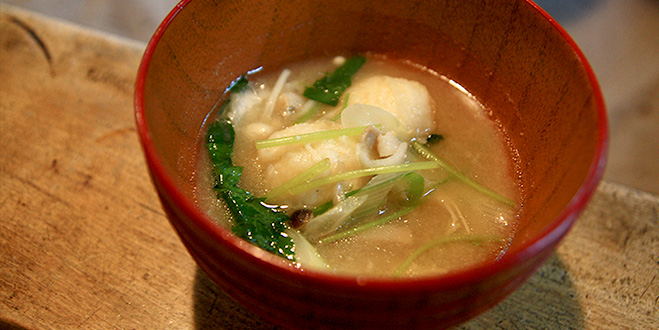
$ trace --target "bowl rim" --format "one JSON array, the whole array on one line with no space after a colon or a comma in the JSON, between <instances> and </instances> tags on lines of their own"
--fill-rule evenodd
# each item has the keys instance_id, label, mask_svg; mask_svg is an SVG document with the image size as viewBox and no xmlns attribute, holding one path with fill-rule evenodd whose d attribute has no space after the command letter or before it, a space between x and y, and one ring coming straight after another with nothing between
<instances>
[{"instance_id":1,"label":"bowl rim","mask_svg":"<svg viewBox=\"0 0 659 330\"><path fill-rule=\"evenodd\" d=\"M277 256L263 253L258 247L253 246L232 234L229 230L213 223L212 219L202 211L178 189L157 155L146 121L143 102L146 77L153 54L163 35L174 19L193 0L181 0L170 12L160 24L147 45L140 63L135 84L134 101L134 112L138 135L154 184L158 183L162 190L194 224L220 244L225 241L227 246L241 258L245 258L279 275L285 274L300 282L312 282L364 291L375 291L424 290L480 283L489 276L513 267L520 262L534 258L546 247L557 243L568 231L594 193L602 178L607 158L608 140L608 125L605 105L601 90L592 69L585 56L571 37L550 15L531 0L520 0L538 12L562 37L574 52L585 71L593 91L593 97L597 108L598 130L597 145L586 178L564 210L547 225L541 233L533 237L523 244L514 252L505 253L501 258L480 263L448 273L416 277L365 277L299 269L282 263Z\"/></svg>"}]
</instances>

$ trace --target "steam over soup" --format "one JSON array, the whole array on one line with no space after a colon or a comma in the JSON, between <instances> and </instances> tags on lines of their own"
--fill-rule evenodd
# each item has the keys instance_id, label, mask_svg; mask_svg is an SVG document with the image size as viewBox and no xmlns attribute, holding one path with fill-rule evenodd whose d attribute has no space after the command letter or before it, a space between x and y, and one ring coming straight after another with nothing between
<instances>
[{"instance_id":1,"label":"steam over soup","mask_svg":"<svg viewBox=\"0 0 659 330\"><path fill-rule=\"evenodd\" d=\"M279 72L256 73L236 79L212 114L213 122L206 125L207 138L197 177L198 202L210 215L237 235L301 268L361 276L414 276L444 273L498 257L505 253L516 227L519 197L519 188L515 179L513 158L504 137L481 104L458 84L420 66L370 55L347 58L320 59L291 65Z\"/></svg>"}]
</instances>

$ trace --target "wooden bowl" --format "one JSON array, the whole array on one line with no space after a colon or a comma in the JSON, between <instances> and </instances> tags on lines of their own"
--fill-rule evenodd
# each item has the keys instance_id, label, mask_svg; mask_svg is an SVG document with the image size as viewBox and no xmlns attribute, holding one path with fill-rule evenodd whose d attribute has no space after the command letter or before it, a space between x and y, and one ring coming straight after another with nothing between
<instances>
[{"instance_id":1,"label":"wooden bowl","mask_svg":"<svg viewBox=\"0 0 659 330\"><path fill-rule=\"evenodd\" d=\"M571 38L550 17L530 1L513 0L491 1L297 1L226 1L197 0L181 2L161 24L146 49L138 75L135 96L137 126L152 179L171 222L195 261L222 289L252 311L277 324L300 329L378 329L443 328L460 323L492 307L530 277L555 248L592 195L603 173L607 140L607 126L603 98L591 69ZM462 84L488 108L509 139L517 157L523 189L523 202L518 233L509 251L503 258L445 275L412 279L370 279L301 271L278 263L277 257L264 253L215 224L194 204L194 179L201 128L206 116L231 81L244 72L260 66L274 70L281 65L311 57L347 52L355 53L368 51L419 63Z\"/></svg>"}]
</instances>

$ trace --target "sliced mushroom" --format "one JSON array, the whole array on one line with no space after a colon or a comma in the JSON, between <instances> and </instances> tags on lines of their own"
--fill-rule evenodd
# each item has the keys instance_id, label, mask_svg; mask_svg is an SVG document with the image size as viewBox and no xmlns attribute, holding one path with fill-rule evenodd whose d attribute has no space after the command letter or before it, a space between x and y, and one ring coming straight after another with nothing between
<instances>
[{"instance_id":1,"label":"sliced mushroom","mask_svg":"<svg viewBox=\"0 0 659 330\"><path fill-rule=\"evenodd\" d=\"M377 167L401 164L405 161L408 143L399 141L394 134L390 131L384 134L376 128L371 126L366 129L361 140L356 147L356 151L364 167ZM380 148L380 143L383 146Z\"/></svg>"}]
</instances>

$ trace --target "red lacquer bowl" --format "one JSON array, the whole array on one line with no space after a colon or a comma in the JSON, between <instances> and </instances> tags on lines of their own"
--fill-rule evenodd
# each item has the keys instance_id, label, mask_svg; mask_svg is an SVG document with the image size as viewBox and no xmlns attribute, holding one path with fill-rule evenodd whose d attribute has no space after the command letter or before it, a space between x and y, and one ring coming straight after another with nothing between
<instances>
[{"instance_id":1,"label":"red lacquer bowl","mask_svg":"<svg viewBox=\"0 0 659 330\"><path fill-rule=\"evenodd\" d=\"M135 96L136 122L149 170L168 217L195 261L222 289L253 312L278 324L300 329L424 329L449 327L484 312L521 285L550 255L592 195L603 173L607 140L607 127L604 103L592 70L570 37L551 18L530 1L505 0L499 1L295 1L240 1L194 0L181 2L161 24L148 45L138 73ZM201 128L206 115L231 81L240 74L260 66L273 70L283 64L317 56L368 51L415 62L453 79L471 91L492 112L518 154L524 197L518 233L508 253L500 259L445 275L412 279L383 279L343 277L300 270L282 265L278 258L249 245L213 223L194 203L194 176Z\"/></svg>"}]
</instances>

